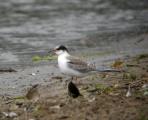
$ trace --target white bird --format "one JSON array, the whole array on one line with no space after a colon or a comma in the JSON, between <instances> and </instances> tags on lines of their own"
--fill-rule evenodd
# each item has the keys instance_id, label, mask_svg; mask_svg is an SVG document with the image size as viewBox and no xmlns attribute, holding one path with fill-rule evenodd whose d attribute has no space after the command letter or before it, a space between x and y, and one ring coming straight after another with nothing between
<instances>
[{"instance_id":1,"label":"white bird","mask_svg":"<svg viewBox=\"0 0 148 120\"><path fill-rule=\"evenodd\" d=\"M76 77L83 76L91 72L97 71L100 72L119 72L118 70L108 69L96 69L96 67L92 64L88 64L87 62L83 61L80 59L76 57L70 55L68 50L65 46L61 45L57 46L51 51L54 52L57 56L58 54L58 65L61 72L67 75L69 75L73 77Z\"/></svg>"},{"instance_id":2,"label":"white bird","mask_svg":"<svg viewBox=\"0 0 148 120\"><path fill-rule=\"evenodd\" d=\"M67 48L65 46L61 45L60 46L56 46L52 51L57 55L58 55L58 65L61 72L67 75L74 76L81 76L85 74L86 73L93 71L95 71L95 68L78 58L70 55Z\"/></svg>"}]
</instances>

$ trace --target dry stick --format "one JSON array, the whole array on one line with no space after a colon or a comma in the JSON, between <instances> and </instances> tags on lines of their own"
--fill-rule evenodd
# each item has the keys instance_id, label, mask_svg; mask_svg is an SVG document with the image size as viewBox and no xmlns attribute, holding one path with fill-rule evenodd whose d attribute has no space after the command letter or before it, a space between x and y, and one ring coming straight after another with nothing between
<instances>
[{"instance_id":1,"label":"dry stick","mask_svg":"<svg viewBox=\"0 0 148 120\"><path fill-rule=\"evenodd\" d=\"M144 80L144 81L143 80L139 80L135 81L127 83L127 85L130 85L131 88L138 87L137 83L138 85L138 83L142 83L142 82L147 81L148 81L148 80ZM124 85L119 88L127 88L127 86L125 85Z\"/></svg>"},{"instance_id":2,"label":"dry stick","mask_svg":"<svg viewBox=\"0 0 148 120\"><path fill-rule=\"evenodd\" d=\"M0 69L0 72L18 72L14 69L10 68L6 69Z\"/></svg>"},{"instance_id":3,"label":"dry stick","mask_svg":"<svg viewBox=\"0 0 148 120\"><path fill-rule=\"evenodd\" d=\"M119 97L122 99L130 106L131 104L129 101L122 96Z\"/></svg>"},{"instance_id":4,"label":"dry stick","mask_svg":"<svg viewBox=\"0 0 148 120\"><path fill-rule=\"evenodd\" d=\"M140 80L136 80L138 81L130 82L129 85L131 86L144 81ZM146 79L146 81L147 81L147 80Z\"/></svg>"}]
</instances>

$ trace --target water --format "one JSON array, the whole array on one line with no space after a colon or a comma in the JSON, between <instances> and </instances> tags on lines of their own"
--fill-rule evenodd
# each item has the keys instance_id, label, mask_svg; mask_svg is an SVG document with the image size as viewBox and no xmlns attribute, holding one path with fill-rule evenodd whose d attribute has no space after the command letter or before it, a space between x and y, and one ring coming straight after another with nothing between
<instances>
[{"instance_id":1,"label":"water","mask_svg":"<svg viewBox=\"0 0 148 120\"><path fill-rule=\"evenodd\" d=\"M75 51L87 51L91 50L108 51L115 51L120 54L120 51L125 51L129 50L136 51L147 51L148 25L148 0L120 0L122 1L114 0L49 0L1 0L0 3L0 66L19 65L30 65L32 56L40 54L45 55L47 54L48 49L54 47L55 45L62 44L68 45L69 47Z\"/></svg>"}]
</instances>

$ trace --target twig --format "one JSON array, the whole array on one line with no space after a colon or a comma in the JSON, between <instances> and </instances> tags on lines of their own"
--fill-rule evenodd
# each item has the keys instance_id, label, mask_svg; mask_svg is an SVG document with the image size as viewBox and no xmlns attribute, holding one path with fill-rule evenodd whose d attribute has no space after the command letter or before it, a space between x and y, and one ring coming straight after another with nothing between
<instances>
[{"instance_id":1,"label":"twig","mask_svg":"<svg viewBox=\"0 0 148 120\"><path fill-rule=\"evenodd\" d=\"M14 69L10 68L6 69L8 68L4 69L0 69L0 72L18 72Z\"/></svg>"}]
</instances>

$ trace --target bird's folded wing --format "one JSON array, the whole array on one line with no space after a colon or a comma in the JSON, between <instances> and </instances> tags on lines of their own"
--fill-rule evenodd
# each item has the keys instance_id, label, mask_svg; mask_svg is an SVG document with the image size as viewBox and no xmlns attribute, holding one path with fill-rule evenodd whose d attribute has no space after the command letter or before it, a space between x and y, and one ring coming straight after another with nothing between
<instances>
[{"instance_id":1,"label":"bird's folded wing","mask_svg":"<svg viewBox=\"0 0 148 120\"><path fill-rule=\"evenodd\" d=\"M86 72L94 70L94 68L92 66L88 65L89 64L80 59L70 56L68 58L69 62L68 60L68 66L73 69L81 72Z\"/></svg>"}]
</instances>

